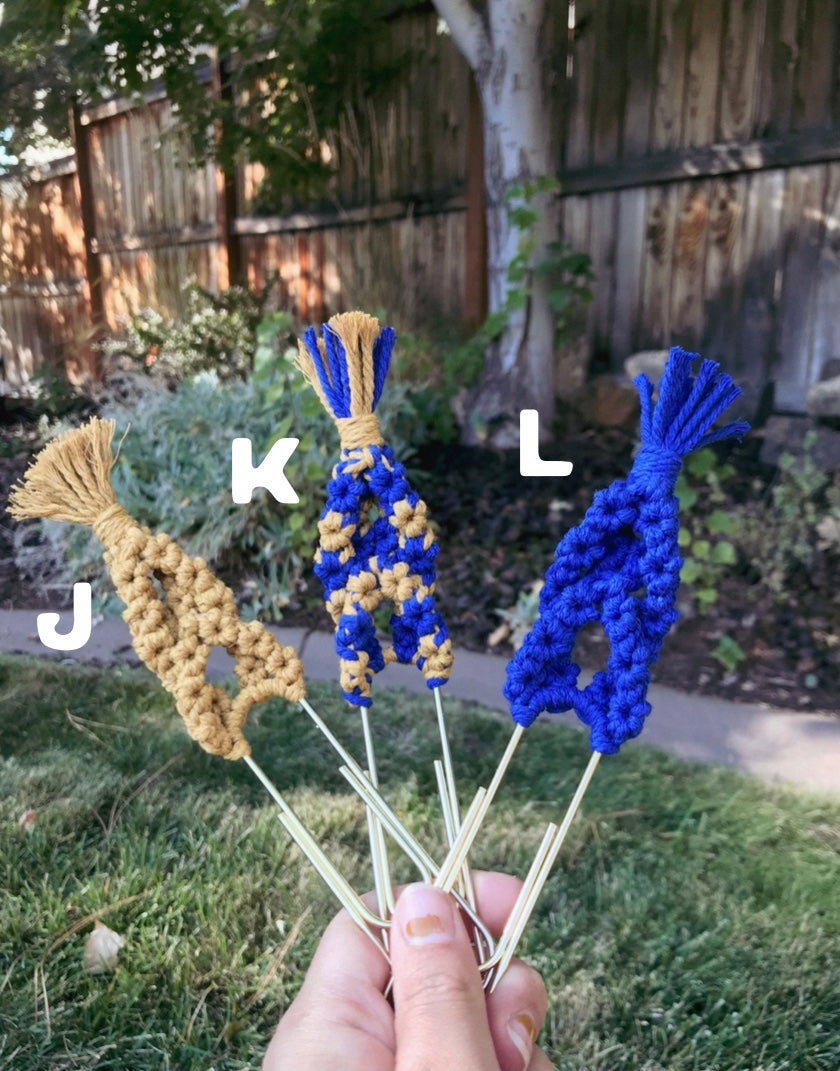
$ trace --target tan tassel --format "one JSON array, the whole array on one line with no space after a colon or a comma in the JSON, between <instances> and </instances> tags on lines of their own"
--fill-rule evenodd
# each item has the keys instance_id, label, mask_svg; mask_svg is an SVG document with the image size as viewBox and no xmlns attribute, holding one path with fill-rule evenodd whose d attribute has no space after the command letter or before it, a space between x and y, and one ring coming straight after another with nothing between
<instances>
[{"instance_id":1,"label":"tan tassel","mask_svg":"<svg viewBox=\"0 0 840 1071\"><path fill-rule=\"evenodd\" d=\"M203 558L191 558L165 532L155 535L117 504L110 479L114 422L93 418L89 423L58 438L43 449L11 495L9 512L17 518L43 517L91 526L105 547L104 558L125 607L123 618L128 623L138 655L172 694L189 733L205 750L234 760L251 753L241 730L251 706L275 695L298 702L305 696L302 666L294 650L279 643L259 622L242 623L237 614L233 592L212 574ZM222 689L206 682L207 659L213 646L222 646L234 660L241 691L233 699ZM164 595L165 602L159 596L156 581Z\"/></svg>"},{"instance_id":2,"label":"tan tassel","mask_svg":"<svg viewBox=\"0 0 840 1071\"><path fill-rule=\"evenodd\" d=\"M115 421L93 418L88 424L65 433L51 442L40 452L21 483L12 489L8 512L15 518L45 518L92 526L98 516L116 503L110 477L113 460L111 444L115 428Z\"/></svg>"}]
</instances>

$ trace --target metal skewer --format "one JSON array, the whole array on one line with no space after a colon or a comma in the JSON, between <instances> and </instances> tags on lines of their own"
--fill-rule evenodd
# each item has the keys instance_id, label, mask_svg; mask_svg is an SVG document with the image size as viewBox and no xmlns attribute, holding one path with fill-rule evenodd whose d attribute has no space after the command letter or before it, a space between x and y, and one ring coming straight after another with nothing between
<instances>
[{"instance_id":1,"label":"metal skewer","mask_svg":"<svg viewBox=\"0 0 840 1071\"><path fill-rule=\"evenodd\" d=\"M559 828L550 823L543 840L540 850L531 867L515 904L505 926L494 955L481 966L482 972L493 970L494 976L489 989L492 993L507 968L542 890L563 844L601 757L601 752L594 751L591 756Z\"/></svg>"},{"instance_id":2,"label":"metal skewer","mask_svg":"<svg viewBox=\"0 0 840 1071\"><path fill-rule=\"evenodd\" d=\"M423 881L429 884L435 883L437 869L434 861L403 826L389 808L379 815L384 827L416 865ZM342 766L339 771L366 803L375 801L375 791L366 777L357 769L347 766ZM496 948L492 935L474 909L456 889L445 890L450 893L473 925L479 929L481 936L489 948ZM484 790L480 788L477 796L480 800Z\"/></svg>"},{"instance_id":3,"label":"metal skewer","mask_svg":"<svg viewBox=\"0 0 840 1071\"><path fill-rule=\"evenodd\" d=\"M443 803L444 792L448 797L451 820L451 836L447 831L448 845L451 850L461 826L460 808L457 794L454 771L440 692L440 688L436 686L433 690L440 738L444 784L443 791L439 781L439 794ZM469 866L466 858L459 872L459 883L463 894L472 907L475 907L475 895Z\"/></svg>"},{"instance_id":4,"label":"metal skewer","mask_svg":"<svg viewBox=\"0 0 840 1071\"><path fill-rule=\"evenodd\" d=\"M361 798L376 814L380 822L418 869L423 881L433 884L438 874L438 865L434 860L402 824L359 765L308 701L304 698L300 700L300 704L345 763L339 770ZM477 926L489 948L494 948L495 944L491 935L473 907L456 892L452 892L454 897L473 924ZM485 790L479 789L473 802L473 807L480 805ZM469 811L464 822L471 820Z\"/></svg>"},{"instance_id":5,"label":"metal skewer","mask_svg":"<svg viewBox=\"0 0 840 1071\"><path fill-rule=\"evenodd\" d=\"M390 807L350 753L338 739L323 719L305 698L300 700L300 704L340 757L353 776L344 775L357 793L362 796L364 802L374 810L379 820L383 824L406 853L424 874L430 875L427 880L432 881L438 870L437 864L402 825Z\"/></svg>"},{"instance_id":6,"label":"metal skewer","mask_svg":"<svg viewBox=\"0 0 840 1071\"><path fill-rule=\"evenodd\" d=\"M478 792L469 811L470 821L465 820L450 850L441 867L436 884L446 891L450 891L455 882L494 797L524 731L522 725L517 725L513 732L503 755L486 790L478 790L484 794L478 803Z\"/></svg>"},{"instance_id":7,"label":"metal skewer","mask_svg":"<svg viewBox=\"0 0 840 1071\"><path fill-rule=\"evenodd\" d=\"M376 810L366 804L366 813L368 826L372 868L379 912L383 918L389 919L394 909L394 903L386 841ZM362 705L360 711L365 747L368 779L376 790L379 786L377 769L368 709ZM387 932L383 930L383 941L387 944Z\"/></svg>"},{"instance_id":8,"label":"metal skewer","mask_svg":"<svg viewBox=\"0 0 840 1071\"><path fill-rule=\"evenodd\" d=\"M387 950L375 931L387 927L389 923L369 910L360 897L335 867L288 804L270 779L249 754L242 758L268 792L280 810L280 820L322 878L351 917L376 946L390 964Z\"/></svg>"}]
</instances>

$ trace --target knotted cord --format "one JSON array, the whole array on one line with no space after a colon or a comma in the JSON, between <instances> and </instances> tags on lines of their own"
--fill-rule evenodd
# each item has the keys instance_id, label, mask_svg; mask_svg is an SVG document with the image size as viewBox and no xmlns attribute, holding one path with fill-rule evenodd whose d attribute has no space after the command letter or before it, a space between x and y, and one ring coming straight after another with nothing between
<instances>
[{"instance_id":1,"label":"knotted cord","mask_svg":"<svg viewBox=\"0 0 840 1071\"><path fill-rule=\"evenodd\" d=\"M165 533L154 534L130 516L116 500L110 480L115 422L94 418L85 425L67 432L46 446L11 494L9 513L18 518L42 517L90 526L104 546L104 557L119 595L126 607L122 615L129 627L137 654L172 695L189 734L207 751L234 760L251 753L242 728L252 705L276 696L299 702L305 694L302 666L294 650L281 644L259 621L243 623L237 613L233 592L211 572L203 558L189 556ZM223 647L234 660L239 689L235 698L206 680L207 663L213 646Z\"/></svg>"},{"instance_id":2,"label":"knotted cord","mask_svg":"<svg viewBox=\"0 0 840 1071\"><path fill-rule=\"evenodd\" d=\"M417 664L431 689L445 683L453 666L451 642L434 600L437 545L428 522L425 504L409 483L405 470L383 439L374 409L380 399L395 340L394 331L361 311L334 315L319 334L311 327L299 344L298 366L336 422L341 442L341 454L327 487L327 500L319 524L320 541L314 570L323 584L326 605L335 625L343 695L351 704L370 707L373 677L391 661ZM394 606L390 621L392 645L382 645L377 638L373 614L384 600Z\"/></svg>"},{"instance_id":3,"label":"knotted cord","mask_svg":"<svg viewBox=\"0 0 840 1071\"><path fill-rule=\"evenodd\" d=\"M634 379L641 400L641 446L628 477L597 492L581 524L568 531L559 543L540 595L538 618L508 666L504 692L516 723L527 728L542 710L562 712L572 709L590 729L591 750L614 754L626 740L639 734L651 707L646 699L651 667L659 655L663 639L677 619L676 598L682 564L678 546L678 501L673 489L685 454L726 437L741 438L750 426L741 420L715 430L708 430L741 391L715 361L703 360L695 379L691 375L691 364L698 356L673 347L659 386L659 399L653 407L653 383L643 374ZM611 643L606 671L599 671L585 689L576 688L580 669L570 658L579 630L591 621L600 621Z\"/></svg>"}]
</instances>

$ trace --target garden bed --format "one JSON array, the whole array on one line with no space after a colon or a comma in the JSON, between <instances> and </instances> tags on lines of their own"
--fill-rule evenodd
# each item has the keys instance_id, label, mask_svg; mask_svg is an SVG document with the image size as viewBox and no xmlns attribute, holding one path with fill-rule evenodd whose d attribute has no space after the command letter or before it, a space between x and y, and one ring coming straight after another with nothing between
<instances>
[{"instance_id":1,"label":"garden bed","mask_svg":"<svg viewBox=\"0 0 840 1071\"><path fill-rule=\"evenodd\" d=\"M573 461L573 473L565 479L521 478L518 455L477 450L429 451L422 460L428 472L422 488L440 532L438 599L457 644L483 650L502 619L496 611L515 606L518 594L543 575L561 535L581 519L596 490L628 472L635 440L631 434L601 429L585 432L543 450L543 456ZM702 614L683 588L680 597L681 618L666 638L653 678L681 690L804 710L837 712L840 693L840 594L836 585L800 571L785 599L776 599L756 579L756 569L751 562L741 562L720 579L715 601ZM776 469L759 461L760 439L748 439L730 455L736 473L726 481L727 507L766 495L776 476ZM593 669L605 663L609 646L601 629L590 628L580 636L575 657ZM713 655L724 635L735 641L745 656L735 667L725 665ZM503 642L500 653L509 656L511 648Z\"/></svg>"},{"instance_id":2,"label":"garden bed","mask_svg":"<svg viewBox=\"0 0 840 1071\"><path fill-rule=\"evenodd\" d=\"M559 538L582 518L595 490L626 474L632 462L634 434L617 429L583 430L543 449L543 457L573 461L573 473L564 479L522 478L517 453L474 448L427 446L413 461L413 480L428 504L440 541L437 597L457 649L494 650L501 657L510 657L511 643L498 635L502 611L513 609L521 595L543 576ZM822 710L836 713L840 682L840 593L835 582L816 571L793 570L784 598L775 597L758 579L761 570L742 556L733 568L720 571L714 599L701 614L690 590L680 589L680 621L667 638L653 678L680 689L805 711ZM731 454L733 473L725 480L724 512L767 497L779 472L759 459L760 437L754 434ZM43 607L44 599L15 566L11 540L12 522L4 512L0 528L0 607ZM7 489L21 476L38 442L33 425L19 422L0 428L0 478L4 511ZM317 580L308 569L303 588L283 613L283 623L319 628L329 627ZM589 668L604 664L609 649L602 630L592 627L581 635L575 657ZM235 563L220 571L236 587ZM59 595L51 602L59 609Z\"/></svg>"}]
</instances>

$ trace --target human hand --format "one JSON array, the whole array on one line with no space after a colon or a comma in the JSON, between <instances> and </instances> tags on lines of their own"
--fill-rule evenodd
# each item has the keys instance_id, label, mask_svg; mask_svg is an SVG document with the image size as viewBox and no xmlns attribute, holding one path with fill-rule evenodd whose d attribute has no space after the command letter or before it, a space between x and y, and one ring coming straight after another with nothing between
<instances>
[{"instance_id":1,"label":"human hand","mask_svg":"<svg viewBox=\"0 0 840 1071\"><path fill-rule=\"evenodd\" d=\"M343 910L333 919L320 942L300 992L283 1016L264 1058L263 1071L317 1071L351 1069L370 1071L410 1071L423 1068L465 1071L551 1071L552 1065L544 1053L533 1044L546 1012L546 992L539 974L515 958L493 993L485 994L465 926L453 899L430 886L412 885L400 891L390 929L394 1008L384 994L391 974L383 957ZM500 934L522 884L507 874L477 872L474 876L478 913L494 935Z\"/></svg>"}]
</instances>

